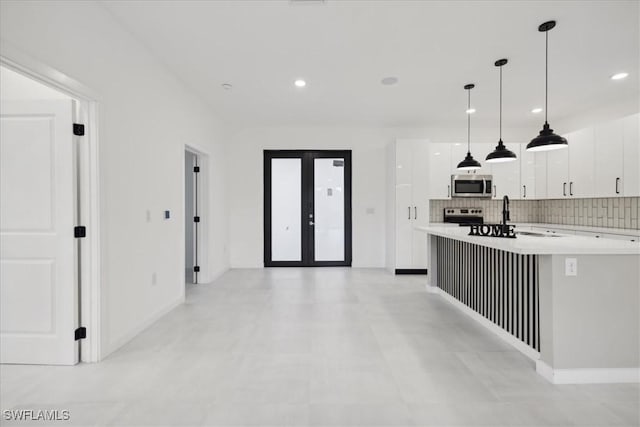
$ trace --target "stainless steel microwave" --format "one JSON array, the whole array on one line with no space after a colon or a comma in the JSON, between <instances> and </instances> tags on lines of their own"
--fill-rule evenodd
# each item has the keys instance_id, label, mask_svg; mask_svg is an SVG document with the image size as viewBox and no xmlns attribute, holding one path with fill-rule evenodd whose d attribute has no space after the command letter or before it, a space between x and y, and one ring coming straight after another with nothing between
<instances>
[{"instance_id":1,"label":"stainless steel microwave","mask_svg":"<svg viewBox=\"0 0 640 427\"><path fill-rule=\"evenodd\" d=\"M492 198L492 175L474 175L469 174L465 175L451 175L451 181L452 197L481 198Z\"/></svg>"}]
</instances>

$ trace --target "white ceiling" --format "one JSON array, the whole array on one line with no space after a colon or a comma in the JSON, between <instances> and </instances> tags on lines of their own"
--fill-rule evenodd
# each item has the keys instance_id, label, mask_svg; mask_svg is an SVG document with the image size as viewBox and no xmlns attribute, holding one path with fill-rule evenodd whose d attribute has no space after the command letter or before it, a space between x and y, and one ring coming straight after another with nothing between
<instances>
[{"instance_id":1,"label":"white ceiling","mask_svg":"<svg viewBox=\"0 0 640 427\"><path fill-rule=\"evenodd\" d=\"M533 107L544 105L544 34L537 31L538 24L554 18L559 24L550 33L550 122L638 96L639 54L639 10L637 1L364 1L328 0L324 3L300 4L284 0L264 1L143 1L103 1L104 5L180 79L209 103L221 118L229 122L246 125L465 126L466 83L477 83L472 93L475 123L487 127L497 124L498 96L498 73L493 61L503 57L510 59L504 70L504 122L507 127L540 127L543 117L529 113ZM631 77L616 83L608 77L619 71L628 71ZM380 79L389 76L400 78L396 86L381 86ZM304 78L309 84L302 90L293 86L295 78ZM223 90L221 83L232 83L233 90Z\"/></svg>"}]
</instances>

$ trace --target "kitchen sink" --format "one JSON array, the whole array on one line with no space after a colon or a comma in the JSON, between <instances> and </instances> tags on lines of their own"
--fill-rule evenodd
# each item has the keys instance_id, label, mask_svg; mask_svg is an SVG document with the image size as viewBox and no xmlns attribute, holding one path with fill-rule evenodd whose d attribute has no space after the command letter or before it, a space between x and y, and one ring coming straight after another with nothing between
<instances>
[{"instance_id":1,"label":"kitchen sink","mask_svg":"<svg viewBox=\"0 0 640 427\"><path fill-rule=\"evenodd\" d=\"M546 233L542 233L525 231L516 231L515 235L521 235L535 237L563 237L562 235Z\"/></svg>"}]
</instances>

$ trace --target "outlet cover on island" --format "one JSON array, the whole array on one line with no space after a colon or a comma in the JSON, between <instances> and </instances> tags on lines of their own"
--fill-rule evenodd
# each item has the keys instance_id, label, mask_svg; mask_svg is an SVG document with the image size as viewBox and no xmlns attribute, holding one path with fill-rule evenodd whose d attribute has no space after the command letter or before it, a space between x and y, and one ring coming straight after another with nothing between
<instances>
[{"instance_id":1,"label":"outlet cover on island","mask_svg":"<svg viewBox=\"0 0 640 427\"><path fill-rule=\"evenodd\" d=\"M565 275L568 276L577 276L577 259L575 258L565 258Z\"/></svg>"}]
</instances>

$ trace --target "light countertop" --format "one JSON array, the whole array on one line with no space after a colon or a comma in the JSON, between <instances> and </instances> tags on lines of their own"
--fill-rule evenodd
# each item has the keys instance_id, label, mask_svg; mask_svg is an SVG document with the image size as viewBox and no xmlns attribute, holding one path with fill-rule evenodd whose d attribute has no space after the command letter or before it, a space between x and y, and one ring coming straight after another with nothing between
<instances>
[{"instance_id":1,"label":"light countertop","mask_svg":"<svg viewBox=\"0 0 640 427\"><path fill-rule=\"evenodd\" d=\"M556 233L554 237L542 237L518 235L516 239L478 236L469 236L469 227L461 227L456 224L433 223L428 226L419 226L415 228L428 234L445 237L519 254L587 254L618 255L640 255L640 242L635 242L569 234ZM525 231L530 231L532 226L538 226L542 224L516 224L516 232L520 230Z\"/></svg>"}]
</instances>

